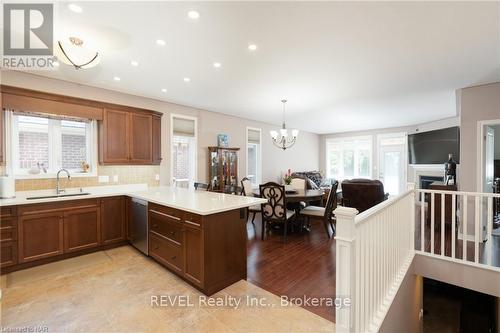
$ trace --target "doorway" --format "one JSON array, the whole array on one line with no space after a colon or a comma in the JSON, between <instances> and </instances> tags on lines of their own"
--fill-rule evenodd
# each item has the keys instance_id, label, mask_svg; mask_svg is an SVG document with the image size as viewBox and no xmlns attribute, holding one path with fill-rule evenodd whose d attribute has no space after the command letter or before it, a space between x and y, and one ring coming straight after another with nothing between
<instances>
[{"instance_id":1,"label":"doorway","mask_svg":"<svg viewBox=\"0 0 500 333\"><path fill-rule=\"evenodd\" d=\"M407 137L405 133L394 133L377 135L378 151L378 178L384 185L384 191L392 195L397 195L404 192L406 186L407 164Z\"/></svg>"}]
</instances>

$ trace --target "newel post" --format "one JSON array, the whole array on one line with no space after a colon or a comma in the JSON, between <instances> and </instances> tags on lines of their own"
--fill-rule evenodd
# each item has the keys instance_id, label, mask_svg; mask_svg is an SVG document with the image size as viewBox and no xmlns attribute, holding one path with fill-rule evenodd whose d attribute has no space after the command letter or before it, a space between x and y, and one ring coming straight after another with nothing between
<instances>
[{"instance_id":1,"label":"newel post","mask_svg":"<svg viewBox=\"0 0 500 333\"><path fill-rule=\"evenodd\" d=\"M355 208L343 207L338 207L334 212L336 219L336 292L336 302L341 302L341 306L336 306L336 332L356 332L356 328L355 321L356 317L355 290L356 272L355 233L355 216L359 213ZM351 305L346 306L345 303L348 298Z\"/></svg>"},{"instance_id":2,"label":"newel post","mask_svg":"<svg viewBox=\"0 0 500 333\"><path fill-rule=\"evenodd\" d=\"M416 247L415 241L415 204L416 200L415 183L407 183L407 189L408 191L412 191L410 195L411 200L410 201L408 210L410 215L410 226L409 239L410 249L408 249L412 252L414 251Z\"/></svg>"}]
</instances>

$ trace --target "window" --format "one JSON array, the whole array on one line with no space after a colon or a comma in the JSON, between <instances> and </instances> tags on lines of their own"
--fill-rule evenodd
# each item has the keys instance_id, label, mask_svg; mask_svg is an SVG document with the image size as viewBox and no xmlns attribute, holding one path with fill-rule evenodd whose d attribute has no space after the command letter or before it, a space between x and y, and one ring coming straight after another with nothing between
<instances>
[{"instance_id":1,"label":"window","mask_svg":"<svg viewBox=\"0 0 500 333\"><path fill-rule=\"evenodd\" d=\"M172 165L171 172L172 180L175 186L184 187L190 187L194 182L196 178L196 118L185 117L185 116L172 115L172 128L171 137L172 157L171 161Z\"/></svg>"},{"instance_id":2,"label":"window","mask_svg":"<svg viewBox=\"0 0 500 333\"><path fill-rule=\"evenodd\" d=\"M262 167L261 160L261 130L256 128L249 128L248 126L247 131L247 176L251 181L253 185L257 185L261 183L261 171Z\"/></svg>"},{"instance_id":3,"label":"window","mask_svg":"<svg viewBox=\"0 0 500 333\"><path fill-rule=\"evenodd\" d=\"M326 144L327 177L341 180L351 178L372 178L372 137L354 137L350 138L327 139Z\"/></svg>"},{"instance_id":4,"label":"window","mask_svg":"<svg viewBox=\"0 0 500 333\"><path fill-rule=\"evenodd\" d=\"M96 171L93 165L92 150L92 122L87 120L69 120L13 113L11 117L12 133L12 170L15 176L20 176L34 174L40 169L40 174L55 174L61 168L67 169L72 173L83 173L82 162L90 165L88 172Z\"/></svg>"}]
</instances>

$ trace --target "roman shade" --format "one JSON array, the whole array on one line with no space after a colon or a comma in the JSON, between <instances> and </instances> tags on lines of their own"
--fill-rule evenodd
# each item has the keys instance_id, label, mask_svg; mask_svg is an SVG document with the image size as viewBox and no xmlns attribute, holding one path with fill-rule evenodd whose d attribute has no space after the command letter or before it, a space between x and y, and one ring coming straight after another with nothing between
<instances>
[{"instance_id":1,"label":"roman shade","mask_svg":"<svg viewBox=\"0 0 500 333\"><path fill-rule=\"evenodd\" d=\"M15 111L36 114L56 115L69 117L70 118L77 118L101 120L103 119L103 110L99 107L72 103L69 101L59 101L36 97L6 93L2 93L2 108Z\"/></svg>"},{"instance_id":2,"label":"roman shade","mask_svg":"<svg viewBox=\"0 0 500 333\"><path fill-rule=\"evenodd\" d=\"M261 132L258 130L251 129L247 129L248 133L248 142L251 143L259 144L260 142L260 136Z\"/></svg>"},{"instance_id":3,"label":"roman shade","mask_svg":"<svg viewBox=\"0 0 500 333\"><path fill-rule=\"evenodd\" d=\"M173 131L173 135L177 136L181 136L194 137L195 135L195 121L192 119L183 118L174 116L172 125Z\"/></svg>"}]
</instances>

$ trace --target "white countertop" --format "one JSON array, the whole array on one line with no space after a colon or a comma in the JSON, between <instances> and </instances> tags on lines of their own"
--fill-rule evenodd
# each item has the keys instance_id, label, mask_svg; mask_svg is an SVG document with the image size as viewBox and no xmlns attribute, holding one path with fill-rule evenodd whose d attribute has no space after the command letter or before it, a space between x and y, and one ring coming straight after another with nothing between
<instances>
[{"instance_id":1,"label":"white countertop","mask_svg":"<svg viewBox=\"0 0 500 333\"><path fill-rule=\"evenodd\" d=\"M211 192L201 191L196 191L193 189L175 188L166 186L154 187L149 187L145 184L136 184L132 185L125 185L103 186L82 188L82 192L91 193L87 195L51 198L35 199L26 199L29 197L34 197L51 195L55 195L55 190L45 190L16 192L16 197L9 199L0 199L0 206L4 206L19 205L52 202L97 198L122 195L140 199L162 205L202 215L207 215L247 207L265 202L264 199ZM65 194L79 193L81 189L71 188L66 190Z\"/></svg>"}]
</instances>

